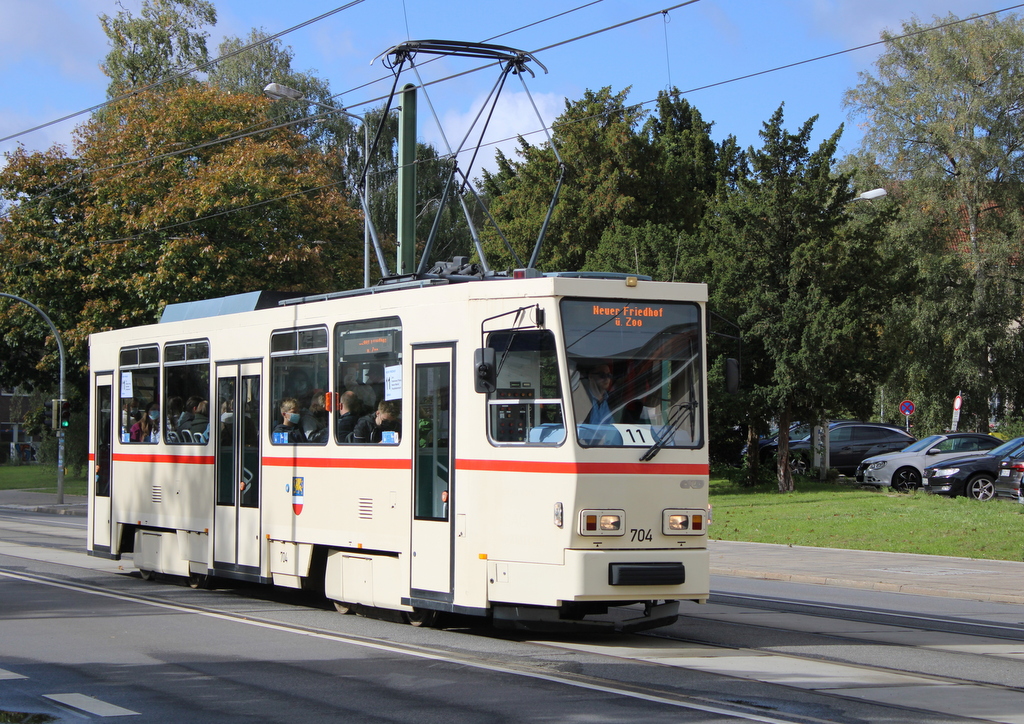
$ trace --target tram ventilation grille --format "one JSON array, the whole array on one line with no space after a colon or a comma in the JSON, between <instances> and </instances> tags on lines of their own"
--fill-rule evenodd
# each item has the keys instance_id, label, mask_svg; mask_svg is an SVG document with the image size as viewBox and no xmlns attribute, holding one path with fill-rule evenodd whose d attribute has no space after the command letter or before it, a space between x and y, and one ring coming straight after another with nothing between
<instances>
[{"instance_id":1,"label":"tram ventilation grille","mask_svg":"<svg viewBox=\"0 0 1024 724\"><path fill-rule=\"evenodd\" d=\"M373 519L373 498L359 498L359 510L358 514L360 519Z\"/></svg>"},{"instance_id":2,"label":"tram ventilation grille","mask_svg":"<svg viewBox=\"0 0 1024 724\"><path fill-rule=\"evenodd\" d=\"M162 503L163 495L162 486L153 484L152 489L152 502L157 504Z\"/></svg>"}]
</instances>

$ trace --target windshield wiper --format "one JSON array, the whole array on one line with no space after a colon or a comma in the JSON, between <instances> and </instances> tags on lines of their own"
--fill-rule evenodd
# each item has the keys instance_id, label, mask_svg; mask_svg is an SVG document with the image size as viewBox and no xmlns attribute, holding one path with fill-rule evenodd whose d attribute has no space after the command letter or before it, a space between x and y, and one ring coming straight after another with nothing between
<instances>
[{"instance_id":1,"label":"windshield wiper","mask_svg":"<svg viewBox=\"0 0 1024 724\"><path fill-rule=\"evenodd\" d=\"M668 422L656 433L652 426L651 430L656 439L655 443L640 457L640 461L648 461L654 458L660 450L673 440L675 433L688 416L692 417L698 405L696 400L672 406Z\"/></svg>"}]
</instances>

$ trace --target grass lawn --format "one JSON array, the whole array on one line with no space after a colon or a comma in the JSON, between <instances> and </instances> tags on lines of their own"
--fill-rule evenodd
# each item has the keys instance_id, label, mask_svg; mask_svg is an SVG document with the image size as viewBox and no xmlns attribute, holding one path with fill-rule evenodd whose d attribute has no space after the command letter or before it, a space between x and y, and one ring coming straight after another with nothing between
<instances>
[{"instance_id":1,"label":"grass lawn","mask_svg":"<svg viewBox=\"0 0 1024 724\"><path fill-rule=\"evenodd\" d=\"M56 467L35 464L33 465L0 465L0 490L21 489L29 489L41 492L57 492ZM64 493L70 495L87 495L87 483L85 475L74 477L69 470L65 475L64 484Z\"/></svg>"},{"instance_id":2,"label":"grass lawn","mask_svg":"<svg viewBox=\"0 0 1024 724\"><path fill-rule=\"evenodd\" d=\"M1024 506L1014 502L998 500L984 502L933 495L922 492L903 494L858 485L854 482L820 483L798 477L793 494L780 494L773 483L745 488L713 471L710 492L713 514L709 533L714 539L850 549L913 553L1018 561L1024 560Z\"/></svg>"}]
</instances>

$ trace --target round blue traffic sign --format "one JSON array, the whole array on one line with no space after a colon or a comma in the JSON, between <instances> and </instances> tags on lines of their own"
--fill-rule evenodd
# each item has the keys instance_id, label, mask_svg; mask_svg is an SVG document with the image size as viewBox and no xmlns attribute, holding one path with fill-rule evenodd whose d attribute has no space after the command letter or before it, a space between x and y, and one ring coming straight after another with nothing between
<instances>
[{"instance_id":1,"label":"round blue traffic sign","mask_svg":"<svg viewBox=\"0 0 1024 724\"><path fill-rule=\"evenodd\" d=\"M905 400L900 403L899 408L900 412L906 416L909 416L913 414L915 410L915 406L913 402L909 400Z\"/></svg>"}]
</instances>

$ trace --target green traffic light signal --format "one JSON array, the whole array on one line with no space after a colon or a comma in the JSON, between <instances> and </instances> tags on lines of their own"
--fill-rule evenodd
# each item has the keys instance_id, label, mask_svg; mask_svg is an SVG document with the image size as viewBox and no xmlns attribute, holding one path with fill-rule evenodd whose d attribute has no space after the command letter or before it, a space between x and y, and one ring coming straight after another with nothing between
<instances>
[{"instance_id":1,"label":"green traffic light signal","mask_svg":"<svg viewBox=\"0 0 1024 724\"><path fill-rule=\"evenodd\" d=\"M61 429L69 427L71 411L71 403L65 399L61 404L59 420Z\"/></svg>"}]
</instances>

